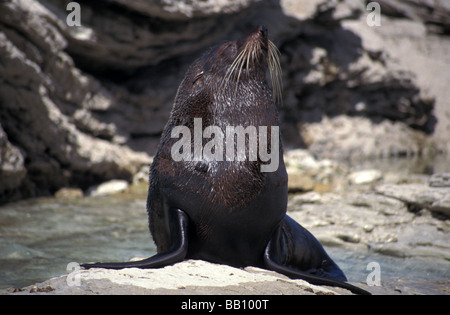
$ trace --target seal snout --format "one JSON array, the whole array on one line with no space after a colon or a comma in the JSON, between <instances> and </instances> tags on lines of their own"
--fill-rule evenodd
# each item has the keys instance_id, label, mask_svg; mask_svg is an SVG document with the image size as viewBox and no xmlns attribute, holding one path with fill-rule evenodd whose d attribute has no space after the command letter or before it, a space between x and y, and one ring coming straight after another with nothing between
<instances>
[{"instance_id":1,"label":"seal snout","mask_svg":"<svg viewBox=\"0 0 450 315\"><path fill-rule=\"evenodd\" d=\"M244 39L236 42L238 49L235 56L228 69L222 81L225 88L231 81L235 83L237 88L241 80L248 80L257 77L264 77L267 69L269 69L274 100L281 104L282 81L281 83L281 67L279 57L279 51L273 42L268 39L268 30L266 26L260 25Z\"/></svg>"},{"instance_id":2,"label":"seal snout","mask_svg":"<svg viewBox=\"0 0 450 315\"><path fill-rule=\"evenodd\" d=\"M266 26L262 25L260 25L252 32L248 38L248 40L253 41L258 41L263 43L267 43L268 39L268 30Z\"/></svg>"},{"instance_id":3,"label":"seal snout","mask_svg":"<svg viewBox=\"0 0 450 315\"><path fill-rule=\"evenodd\" d=\"M258 28L258 30L260 33L260 35L264 38L268 38L268 30L266 26L262 25L261 24Z\"/></svg>"}]
</instances>

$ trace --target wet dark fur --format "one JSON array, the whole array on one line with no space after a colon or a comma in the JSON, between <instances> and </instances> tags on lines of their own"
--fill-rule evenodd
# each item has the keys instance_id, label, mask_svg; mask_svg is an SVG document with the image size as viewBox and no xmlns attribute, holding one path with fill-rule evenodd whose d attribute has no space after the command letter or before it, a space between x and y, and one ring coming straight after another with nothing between
<instances>
[{"instance_id":1,"label":"wet dark fur","mask_svg":"<svg viewBox=\"0 0 450 315\"><path fill-rule=\"evenodd\" d=\"M282 154L281 139L279 149L279 168L274 172L260 172L261 161L207 161L175 162L171 156L171 148L178 138L171 138L172 128L182 125L189 127L193 136L193 118L202 118L203 129L209 125L219 126L225 132L225 126L279 126L278 114L271 89L266 80L268 65L269 45L266 28L260 27L242 41L231 41L210 50L191 65L179 87L169 120L164 130L158 150L150 170L150 182L147 202L150 230L160 255L183 248L171 262L182 259L199 259L241 267L251 265L276 270L294 278L302 278L314 283L345 286L357 292L358 288L343 283L346 279L343 273L325 252L319 242L307 231L286 215L287 199L287 175ZM243 47L256 47L241 69L230 74L228 70ZM130 263L98 263L84 267L122 268L137 265ZM137 267L158 267L165 264L165 259L156 263L142 264ZM187 218L181 222L177 213L186 214ZM186 225L186 230L178 233L180 225ZM184 237L185 244L180 245L180 240Z\"/></svg>"},{"instance_id":2,"label":"wet dark fur","mask_svg":"<svg viewBox=\"0 0 450 315\"><path fill-rule=\"evenodd\" d=\"M192 64L179 88L170 118L163 133L159 149L151 169L148 205L150 228L159 252L167 251L171 243L171 234L162 223L165 219L163 196L168 196L170 207L183 209L194 223L190 232L191 245L188 251L188 258L197 258L236 266L261 265L261 259L265 247L274 228L283 218L286 210L287 194L287 176L282 158L277 173L261 173L259 162L220 161L216 162L174 162L170 150L176 139L171 139L171 131L174 126L183 125L193 128L193 119L200 116L203 120L203 127L214 125L221 127L225 133L225 126L279 126L277 111L272 99L271 90L265 80L267 65L262 63L240 76L239 87L235 87L235 81L231 79L225 89L222 81L229 67L238 52L240 42L234 41L212 49ZM264 217L258 222L255 217ZM234 248L229 252L225 247ZM246 230L246 235L242 235L242 230ZM264 56L268 52L260 51Z\"/></svg>"}]
</instances>

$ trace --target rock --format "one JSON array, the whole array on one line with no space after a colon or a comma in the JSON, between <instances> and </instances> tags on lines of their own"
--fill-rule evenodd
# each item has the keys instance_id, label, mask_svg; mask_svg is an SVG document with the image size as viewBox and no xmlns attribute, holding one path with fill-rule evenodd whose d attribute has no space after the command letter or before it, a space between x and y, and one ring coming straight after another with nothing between
<instances>
[{"instance_id":1,"label":"rock","mask_svg":"<svg viewBox=\"0 0 450 315\"><path fill-rule=\"evenodd\" d=\"M309 176L296 169L292 168L288 168L287 170L288 174L288 191L291 192L303 192L310 191L314 189L314 180Z\"/></svg>"},{"instance_id":2,"label":"rock","mask_svg":"<svg viewBox=\"0 0 450 315\"><path fill-rule=\"evenodd\" d=\"M413 20L420 20L426 25L429 32L433 32L441 34L450 34L450 4L444 0L431 1L427 0L416 0L408 1L402 0L393 2L385 0L380 0L379 3L383 14L391 16L397 16L406 17Z\"/></svg>"},{"instance_id":3,"label":"rock","mask_svg":"<svg viewBox=\"0 0 450 315\"><path fill-rule=\"evenodd\" d=\"M381 280L381 287L372 286L371 291L374 295L381 294L390 294L413 295L449 295L450 293L449 286L450 288L450 282L448 279L440 281L434 281L418 279L401 278L399 279L391 279Z\"/></svg>"},{"instance_id":4,"label":"rock","mask_svg":"<svg viewBox=\"0 0 450 315\"><path fill-rule=\"evenodd\" d=\"M243 295L334 295L349 294L349 291L339 288L312 285L302 280L293 280L274 272L253 267L241 269L194 260L190 260L159 269L141 269L131 268L120 270L94 269L76 271L72 274L64 275L37 284L22 288L15 288L0 290L0 294L17 295L86 295L97 294L108 295L112 294L143 295ZM400 279L383 279L380 286L370 286L360 283L355 284L375 294L389 295L448 294L448 280L438 281L398 278Z\"/></svg>"},{"instance_id":5,"label":"rock","mask_svg":"<svg viewBox=\"0 0 450 315\"><path fill-rule=\"evenodd\" d=\"M445 214L445 215L450 216L450 192L448 192L443 196L445 197L440 198L437 200L433 201L430 208L431 211L434 211Z\"/></svg>"},{"instance_id":6,"label":"rock","mask_svg":"<svg viewBox=\"0 0 450 315\"><path fill-rule=\"evenodd\" d=\"M392 185L381 185L376 188L376 192L382 195L400 200L405 203L411 208L416 211L420 210L424 208L432 211L436 211L444 214L450 217L450 188L446 187L433 187L423 184L414 184Z\"/></svg>"},{"instance_id":7,"label":"rock","mask_svg":"<svg viewBox=\"0 0 450 315\"><path fill-rule=\"evenodd\" d=\"M448 37L427 36L423 23L418 20L391 19L383 16L383 27L368 27L366 7L360 2L356 1L329 2L327 14L315 14L311 23L320 21L317 26L303 29L298 41L292 40L283 48L285 78L285 100L287 104L282 114L286 122L297 122L301 137L299 142L305 144L318 156L324 157L359 158L378 156L398 156L432 152L436 149L447 151L448 142L442 138L450 125L448 110L449 93L442 83L448 81L448 72L442 70L449 61L446 52L450 46ZM327 22L329 41L337 41L336 45L318 45L315 39L320 32L319 28ZM426 6L440 8L440 4L431 5L429 1ZM430 136L438 141L434 144L428 141ZM411 10L422 10L419 4ZM341 19L337 22L334 14L340 15ZM339 116L345 116L345 126ZM333 127L327 125L337 120ZM435 117L443 117L437 123ZM386 40L391 44L387 47ZM382 89L384 94L378 94ZM298 105L293 105L295 99Z\"/></svg>"},{"instance_id":8,"label":"rock","mask_svg":"<svg viewBox=\"0 0 450 315\"><path fill-rule=\"evenodd\" d=\"M449 141L444 139L450 125L448 100L450 99L450 92L445 86L449 79L449 72L443 70L450 61L450 56L447 52L450 47L450 40L448 36L436 36L429 32L427 26L432 24L425 23L419 18L410 19L382 16L382 27L367 27L365 14L359 21L349 20L343 22L343 27L359 36L362 42L362 46L369 51L380 53L378 61L384 63L387 70L395 72L394 76L399 76L404 83L414 85L421 91L407 103L403 103L405 98L401 97L397 103L400 107L407 106L412 106L419 110L416 117L421 116L420 111L434 107L434 113L429 116L428 122L421 128L414 122L414 130L424 130L426 135L433 141L436 148L426 147L424 153L437 149L442 151L449 152ZM429 8L429 13L441 15L445 18L449 13L447 1L441 1L432 2L425 0L418 0L416 1L401 1L413 15L419 16ZM412 104L421 98L424 104ZM393 136L393 132L386 135L386 140ZM382 1L382 9L385 4L392 1ZM424 122L428 119L422 116Z\"/></svg>"},{"instance_id":9,"label":"rock","mask_svg":"<svg viewBox=\"0 0 450 315\"><path fill-rule=\"evenodd\" d=\"M6 134L0 125L0 174L1 178L0 185L0 203L4 200L10 198L14 195L14 191L21 185L27 175L27 171L24 165L24 157L18 148L10 143Z\"/></svg>"},{"instance_id":10,"label":"rock","mask_svg":"<svg viewBox=\"0 0 450 315\"><path fill-rule=\"evenodd\" d=\"M313 295L328 294L332 295L341 294L350 294L347 290L312 285L302 280L293 280L274 272L253 267L242 269L196 260L189 260L159 269L144 269L130 268L119 270L98 269L82 270L76 271L72 274L60 276L30 287L23 288L15 293L9 291L9 294L114 294L193 294L278 294L300 294ZM51 289L41 289L39 288L53 288Z\"/></svg>"},{"instance_id":11,"label":"rock","mask_svg":"<svg viewBox=\"0 0 450 315\"><path fill-rule=\"evenodd\" d=\"M434 174L430 177L429 181L429 185L432 187L450 187L450 173L442 173L438 174Z\"/></svg>"},{"instance_id":12,"label":"rock","mask_svg":"<svg viewBox=\"0 0 450 315\"><path fill-rule=\"evenodd\" d=\"M54 291L54 288L49 285L45 286L39 286L41 287L34 286L30 289L29 293L35 293L39 292L46 293Z\"/></svg>"},{"instance_id":13,"label":"rock","mask_svg":"<svg viewBox=\"0 0 450 315\"><path fill-rule=\"evenodd\" d=\"M289 150L285 152L284 159L285 163L288 167L290 166L294 168L311 171L317 171L321 166L317 160L313 156L309 151L300 149L295 149L293 150Z\"/></svg>"},{"instance_id":14,"label":"rock","mask_svg":"<svg viewBox=\"0 0 450 315\"><path fill-rule=\"evenodd\" d=\"M229 14L236 13L248 7L254 0L219 0L209 0L189 3L187 2L158 0L149 2L140 0L129 1L121 0L110 0L110 2L116 3L150 17L156 17L169 20L188 20L194 18L198 18L207 17L224 14Z\"/></svg>"},{"instance_id":15,"label":"rock","mask_svg":"<svg viewBox=\"0 0 450 315\"><path fill-rule=\"evenodd\" d=\"M81 189L77 188L61 188L54 194L55 198L78 198L83 197L83 192Z\"/></svg>"},{"instance_id":16,"label":"rock","mask_svg":"<svg viewBox=\"0 0 450 315\"><path fill-rule=\"evenodd\" d=\"M0 39L0 101L2 105L0 109L1 124L8 137L14 139L14 146L26 155L23 165L26 171L17 177L17 181L26 174L20 185L15 185L15 195L25 197L52 193L62 187L78 185L82 188L86 188L100 178L104 179L119 178L129 179L141 164L149 161L148 155L136 152L120 144L115 135L116 130L114 125L97 120L87 108L99 112L113 109L115 101L110 93L93 77L81 73L65 50L67 46L67 41L58 29L58 17L37 1L26 0L0 3L1 16ZM11 196L1 194L0 202L15 200Z\"/></svg>"},{"instance_id":17,"label":"rock","mask_svg":"<svg viewBox=\"0 0 450 315\"><path fill-rule=\"evenodd\" d=\"M422 133L407 127L404 123L398 122L393 122L386 120L380 123L373 123L369 118L358 117L338 116L333 118L325 118L317 123L304 123L303 136L308 142L310 151L321 158L342 159L359 160L364 157L367 158L385 158L399 156L412 156L421 152L424 150L423 144L426 136ZM388 137L387 132L390 133Z\"/></svg>"},{"instance_id":18,"label":"rock","mask_svg":"<svg viewBox=\"0 0 450 315\"><path fill-rule=\"evenodd\" d=\"M339 163L328 159L315 159L311 153L305 150L299 149L285 151L284 159L288 175L288 188L290 192L305 192L313 190L319 192L324 192L342 189L344 189L346 185L343 175L347 172L346 167Z\"/></svg>"},{"instance_id":19,"label":"rock","mask_svg":"<svg viewBox=\"0 0 450 315\"><path fill-rule=\"evenodd\" d=\"M102 3L112 2L116 5L102 6L100 10L95 4L86 3L82 5L81 23L84 31L81 36L79 28L68 26L64 23L57 21L59 27L68 41L68 50L82 62L84 67L97 70L113 69L126 74L143 67L156 65L160 62L184 55L188 55L215 44L216 39L224 37L241 17L241 13L247 13L250 6L258 1L253 0L227 1L203 1L199 2L157 1L149 3L148 1L132 1L132 2L109 0ZM58 1L53 0L51 10L59 16L67 16L66 7ZM128 10L130 16L124 15L124 9Z\"/></svg>"},{"instance_id":20,"label":"rock","mask_svg":"<svg viewBox=\"0 0 450 315\"><path fill-rule=\"evenodd\" d=\"M375 192L370 188L364 189L357 185L349 185L345 191L320 193L312 192L291 196L288 201L288 215L310 231L325 246L345 248L350 251L361 253L367 252L368 257L373 252L396 257L438 260L444 263L450 259L450 227L445 217L435 215L428 211L410 212L412 202L419 209L426 208L432 211L439 202L447 206L447 188L431 188L425 184L380 184L375 187Z\"/></svg>"},{"instance_id":21,"label":"rock","mask_svg":"<svg viewBox=\"0 0 450 315\"><path fill-rule=\"evenodd\" d=\"M350 234L344 233L340 233L336 235L337 237L345 242L352 243L358 244L361 240L360 236L357 234ZM367 230L365 229L364 229L365 231Z\"/></svg>"},{"instance_id":22,"label":"rock","mask_svg":"<svg viewBox=\"0 0 450 315\"><path fill-rule=\"evenodd\" d=\"M310 203L321 203L323 199L321 195L317 192L306 192L308 193L297 194L291 197L292 204L299 205Z\"/></svg>"},{"instance_id":23,"label":"rock","mask_svg":"<svg viewBox=\"0 0 450 315\"><path fill-rule=\"evenodd\" d=\"M97 186L91 187L88 191L88 195L93 196L102 196L114 194L118 193L123 192L128 189L129 185L127 181L123 180L112 180L101 184Z\"/></svg>"},{"instance_id":24,"label":"rock","mask_svg":"<svg viewBox=\"0 0 450 315\"><path fill-rule=\"evenodd\" d=\"M375 182L381 179L382 175L381 171L373 169L367 169L369 170L365 170L354 172L348 175L348 178L351 183L356 185L367 184Z\"/></svg>"},{"instance_id":25,"label":"rock","mask_svg":"<svg viewBox=\"0 0 450 315\"><path fill-rule=\"evenodd\" d=\"M149 175L150 165L143 165L140 169L133 177L132 183L135 184L140 184L144 183L148 184L149 182Z\"/></svg>"},{"instance_id":26,"label":"rock","mask_svg":"<svg viewBox=\"0 0 450 315\"><path fill-rule=\"evenodd\" d=\"M418 246L412 247L404 244L392 243L388 243L377 246L372 247L374 251L385 255L402 258L411 257L426 257L430 258L443 259L446 261L450 260L450 257L448 249L442 251L442 248L427 246Z\"/></svg>"}]
</instances>

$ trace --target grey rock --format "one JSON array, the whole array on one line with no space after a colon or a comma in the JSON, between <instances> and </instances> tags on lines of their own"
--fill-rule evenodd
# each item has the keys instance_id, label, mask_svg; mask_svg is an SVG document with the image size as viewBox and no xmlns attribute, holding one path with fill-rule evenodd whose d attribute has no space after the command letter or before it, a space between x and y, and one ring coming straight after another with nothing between
<instances>
[{"instance_id":1,"label":"grey rock","mask_svg":"<svg viewBox=\"0 0 450 315\"><path fill-rule=\"evenodd\" d=\"M371 292L375 295L419 295L447 295L450 293L449 289L450 281L448 280L436 281L432 281L417 279L402 278L400 279L390 279L382 280L380 287L374 286L370 287Z\"/></svg>"},{"instance_id":2,"label":"grey rock","mask_svg":"<svg viewBox=\"0 0 450 315\"><path fill-rule=\"evenodd\" d=\"M260 295L263 300L265 295L349 295L349 291L339 288L319 286L315 286L301 280L293 280L274 272L252 267L241 269L201 261L189 260L159 269L140 269L130 268L122 270L93 269L87 270L71 270L68 274L26 287L0 290L0 294L19 295L83 295L100 294L105 295L124 294L131 295L222 295L227 294ZM392 295L443 294L449 294L448 287L448 281L432 281L402 278L382 280L381 286L370 286L360 283L355 284L374 294Z\"/></svg>"},{"instance_id":3,"label":"grey rock","mask_svg":"<svg viewBox=\"0 0 450 315\"><path fill-rule=\"evenodd\" d=\"M425 146L422 153L428 153L436 149L448 152L448 141L444 139L450 125L449 114L449 102L450 92L444 85L449 79L449 72L445 70L450 60L447 52L450 48L450 41L448 36L438 36L430 33L420 19L398 19L382 15L382 27L367 27L364 19L358 21L350 20L343 22L344 27L360 36L363 47L369 51L380 53L378 61L384 63L385 69L388 69L388 77L398 77L402 86L416 86L416 92L410 91L412 99L405 95L399 96L397 86L400 90L404 89L388 79L384 82L394 85L394 94L401 97L396 101L387 102L395 105L403 114L387 111L396 116L408 113L412 114L417 118L400 119L415 130L425 131L425 135L432 143L418 139L414 142L418 145ZM440 12L448 15L444 8L443 1L438 1L433 3L435 10L429 11ZM420 5L416 5L414 10L424 10ZM434 113L424 114L433 107ZM398 121L393 116L389 120ZM393 131L386 138L393 136Z\"/></svg>"},{"instance_id":4,"label":"grey rock","mask_svg":"<svg viewBox=\"0 0 450 315\"><path fill-rule=\"evenodd\" d=\"M423 144L426 138L423 133L409 128L402 122L393 122L386 120L380 123L373 123L370 119L362 117L357 117L340 116L333 118L325 118L321 121L317 123L305 123L303 129L303 136L310 144L309 149L317 156L335 159L342 159L359 160L363 157L372 159L393 157L402 155L411 156L418 154L424 150ZM389 130L389 136L386 135Z\"/></svg>"},{"instance_id":5,"label":"grey rock","mask_svg":"<svg viewBox=\"0 0 450 315\"><path fill-rule=\"evenodd\" d=\"M96 178L114 178L119 177L130 179L132 175L141 164L149 161L149 157L145 154L135 152L114 142L103 139L109 135L113 139L111 125L97 122L94 133L83 121L90 115L90 124L96 120L90 114L80 115L80 104L95 110L110 109L114 102L107 91L92 77L82 74L75 66L72 60L63 50L66 46L66 40L48 20L56 17L35 1L13 1L0 4L2 12L1 19L4 25L8 25L18 31L13 31L8 27L0 26L0 68L1 76L0 94L2 125L9 138L14 138L14 145L27 155L24 164L27 177L22 185L14 187L19 191L32 196L41 193L51 193L62 187L75 184L82 186L94 182ZM9 194L0 194L0 203L13 199Z\"/></svg>"},{"instance_id":6,"label":"grey rock","mask_svg":"<svg viewBox=\"0 0 450 315\"><path fill-rule=\"evenodd\" d=\"M156 65L164 60L192 53L214 44L217 39L222 37L230 31L235 21L242 17L242 14L247 12L250 5L259 1L251 0L229 1L130 1L107 0L94 3L84 3L82 7L81 21L82 27L71 27L64 23L68 13L64 4L56 0L50 0L48 8L64 21L57 21L58 28L67 39L69 52L77 57L87 68L99 70L114 69L130 73L140 67ZM115 5L106 5L111 2Z\"/></svg>"},{"instance_id":7,"label":"grey rock","mask_svg":"<svg viewBox=\"0 0 450 315\"><path fill-rule=\"evenodd\" d=\"M450 5L448 1L442 0L433 1L427 0L411 0L407 1L405 0L393 1L381 0L380 2L382 13L392 16L400 16L408 18L412 20L421 21L427 26L427 31L440 34L450 34Z\"/></svg>"},{"instance_id":8,"label":"grey rock","mask_svg":"<svg viewBox=\"0 0 450 315\"><path fill-rule=\"evenodd\" d=\"M425 208L432 211L440 212L448 216L450 215L450 188L446 187L430 187L424 184L406 184L402 185L381 185L376 188L377 193L400 200L416 210L419 210Z\"/></svg>"},{"instance_id":9,"label":"grey rock","mask_svg":"<svg viewBox=\"0 0 450 315\"><path fill-rule=\"evenodd\" d=\"M66 199L80 198L84 196L83 192L81 189L77 188L62 188L55 192L55 198Z\"/></svg>"},{"instance_id":10,"label":"grey rock","mask_svg":"<svg viewBox=\"0 0 450 315\"><path fill-rule=\"evenodd\" d=\"M143 269L129 268L121 270L96 269L84 270L75 270L67 275L51 279L39 284L21 289L21 291L13 293L10 289L9 294L141 294L179 294L183 295L214 294L301 294L305 295L324 294L334 295L339 294L350 294L347 290L315 286L301 280L293 280L274 272L252 267L242 269L195 260L189 260L159 269Z\"/></svg>"},{"instance_id":11,"label":"grey rock","mask_svg":"<svg viewBox=\"0 0 450 315\"><path fill-rule=\"evenodd\" d=\"M128 182L124 180L110 180L112 181L105 182L99 185L89 188L88 193L89 196L103 196L118 193L123 192L127 190L129 186Z\"/></svg>"},{"instance_id":12,"label":"grey rock","mask_svg":"<svg viewBox=\"0 0 450 315\"><path fill-rule=\"evenodd\" d=\"M409 257L447 262L450 258L450 227L448 223L448 188L430 188L425 181L420 183L386 184L382 179L373 188L359 185L350 185L343 191L339 190L330 192L312 192L290 196L288 204L288 214L310 231L326 246L341 247L360 252L374 252L390 256L405 258ZM439 211L439 215L434 214Z\"/></svg>"},{"instance_id":13,"label":"grey rock","mask_svg":"<svg viewBox=\"0 0 450 315\"><path fill-rule=\"evenodd\" d=\"M316 159L308 150L296 149L294 150L289 150L285 152L284 159L286 165L286 169L288 173L288 188L290 192L309 191L332 191L343 190L348 185L345 178L347 175L347 168L336 161L328 159Z\"/></svg>"},{"instance_id":14,"label":"grey rock","mask_svg":"<svg viewBox=\"0 0 450 315\"><path fill-rule=\"evenodd\" d=\"M433 174L430 178L429 181L429 185L432 187L450 187L450 173L441 173L437 174Z\"/></svg>"},{"instance_id":15,"label":"grey rock","mask_svg":"<svg viewBox=\"0 0 450 315\"><path fill-rule=\"evenodd\" d=\"M120 0L109 0L109 2L116 3L150 17L156 17L168 20L187 20L193 18L209 17L214 15L235 13L249 6L253 2L257 2L261 0L242 0L238 1L228 0L221 0L193 1L195 2L187 1L161 0L151 1L134 0L130 1Z\"/></svg>"},{"instance_id":16,"label":"grey rock","mask_svg":"<svg viewBox=\"0 0 450 315\"><path fill-rule=\"evenodd\" d=\"M381 179L382 175L381 171L374 169L368 169L364 170L358 171L350 173L348 176L349 181L353 184L359 185L362 184L367 184L375 182Z\"/></svg>"},{"instance_id":17,"label":"grey rock","mask_svg":"<svg viewBox=\"0 0 450 315\"><path fill-rule=\"evenodd\" d=\"M0 182L0 195L8 195L21 185L25 177L26 177L27 171L24 165L24 157L20 150L9 142L8 138L6 134L0 124L0 175L2 179Z\"/></svg>"}]
</instances>

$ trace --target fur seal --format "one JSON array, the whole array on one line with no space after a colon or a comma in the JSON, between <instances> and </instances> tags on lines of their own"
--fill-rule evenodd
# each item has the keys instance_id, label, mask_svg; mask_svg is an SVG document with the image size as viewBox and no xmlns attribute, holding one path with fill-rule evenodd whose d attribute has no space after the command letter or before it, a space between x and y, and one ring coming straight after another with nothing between
<instances>
[{"instance_id":1,"label":"fur seal","mask_svg":"<svg viewBox=\"0 0 450 315\"><path fill-rule=\"evenodd\" d=\"M199 259L238 267L255 266L279 272L293 278L303 279L313 284L343 287L357 293L364 294L369 293L348 283L344 273L328 255L315 237L287 215L287 175L283 159L281 140L276 131L279 125L276 103L280 98L281 91L279 53L276 47L268 38L267 28L261 25L243 40L227 42L210 50L191 65L178 89L170 117L163 132L157 153L151 166L147 205L150 231L157 246L157 254L142 261L83 264L84 268L102 268L119 269L131 267L144 268L158 268L187 259ZM276 168L264 172L262 168L268 161L259 149L260 156L242 159L231 156L228 150L239 149L239 143L221 144L219 134L230 134L226 129L230 126L243 126L249 138L243 142L249 156L254 149L249 143L256 140L259 147L278 157ZM260 136L250 139L251 127L260 128ZM270 69L272 90L266 79L266 69ZM205 137L208 126L214 126L211 132ZM194 126L199 117L203 127ZM174 160L174 153L182 157ZM194 133L194 140L189 138Z\"/></svg>"}]
</instances>

